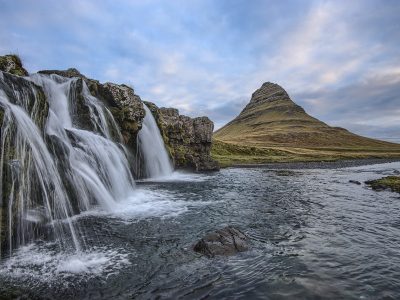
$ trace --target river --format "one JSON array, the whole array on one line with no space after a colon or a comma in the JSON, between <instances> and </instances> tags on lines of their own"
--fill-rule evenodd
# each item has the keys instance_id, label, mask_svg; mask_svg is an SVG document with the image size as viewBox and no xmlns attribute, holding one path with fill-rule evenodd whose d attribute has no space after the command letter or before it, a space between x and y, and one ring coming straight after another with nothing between
<instances>
[{"instance_id":1,"label":"river","mask_svg":"<svg viewBox=\"0 0 400 300\"><path fill-rule=\"evenodd\" d=\"M363 185L351 184L349 180L365 181L393 174L394 170L400 170L400 162L375 165L336 169L298 169L285 172L263 168L231 168L208 174L190 174L176 173L167 180L138 182L134 196L116 204L111 213L96 208L71 218L85 237L85 250L80 252L60 252L56 244L41 240L22 248L0 262L0 298L21 297L32 299L260 299L397 299L400 295L400 196L388 191L376 192ZM192 251L191 246L206 233L229 225L237 226L251 238L251 249L235 256L207 258Z\"/></svg>"}]
</instances>

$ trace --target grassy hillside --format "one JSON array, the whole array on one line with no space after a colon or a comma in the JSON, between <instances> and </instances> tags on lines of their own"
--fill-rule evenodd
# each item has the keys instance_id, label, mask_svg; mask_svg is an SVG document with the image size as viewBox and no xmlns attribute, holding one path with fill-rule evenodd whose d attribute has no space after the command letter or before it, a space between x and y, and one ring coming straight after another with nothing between
<instances>
[{"instance_id":1,"label":"grassy hillside","mask_svg":"<svg viewBox=\"0 0 400 300\"><path fill-rule=\"evenodd\" d=\"M253 94L250 102L236 118L220 129L214 135L214 143L212 155L224 165L231 164L294 161L327 161L343 159L370 158L383 158L400 157L400 145L383 141L376 140L356 135L342 128L332 127L310 116L299 106L294 103L284 89L278 85L270 83L266 83Z\"/></svg>"}]
</instances>

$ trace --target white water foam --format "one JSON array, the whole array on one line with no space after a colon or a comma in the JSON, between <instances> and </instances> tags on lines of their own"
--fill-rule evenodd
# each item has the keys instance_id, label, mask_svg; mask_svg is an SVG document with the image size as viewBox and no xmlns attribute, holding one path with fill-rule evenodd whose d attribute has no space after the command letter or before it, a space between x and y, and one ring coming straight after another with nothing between
<instances>
[{"instance_id":1,"label":"white water foam","mask_svg":"<svg viewBox=\"0 0 400 300\"><path fill-rule=\"evenodd\" d=\"M14 252L13 256L8 259L3 261L0 265L0 277L23 278L27 280L31 280L43 282L56 282L63 278L72 276L75 277L81 277L85 280L91 277L100 276L106 276L117 272L130 264L129 257L132 253L127 253L122 249L115 248L109 249L102 247L98 247L94 248L89 251L70 253L66 252L61 252L51 244L47 243L42 245L32 244L22 247Z\"/></svg>"},{"instance_id":2,"label":"white water foam","mask_svg":"<svg viewBox=\"0 0 400 300\"><path fill-rule=\"evenodd\" d=\"M188 173L180 171L174 171L174 172L167 176L162 176L155 178L148 178L140 180L137 180L137 182L160 182L158 183L167 182L201 182L206 180L207 176L203 174Z\"/></svg>"}]
</instances>

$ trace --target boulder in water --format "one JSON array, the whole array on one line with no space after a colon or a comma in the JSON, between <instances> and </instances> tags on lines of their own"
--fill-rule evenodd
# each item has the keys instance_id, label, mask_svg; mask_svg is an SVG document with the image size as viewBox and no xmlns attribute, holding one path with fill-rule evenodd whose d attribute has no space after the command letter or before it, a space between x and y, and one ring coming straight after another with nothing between
<instances>
[{"instance_id":1,"label":"boulder in water","mask_svg":"<svg viewBox=\"0 0 400 300\"><path fill-rule=\"evenodd\" d=\"M194 251L205 255L209 257L213 257L217 255L228 256L237 254L238 252L242 252L248 250L249 246L249 240L247 236L242 232L238 229L230 226L225 227L225 228L217 230L213 232L209 233L195 244L193 248Z\"/></svg>"}]
</instances>

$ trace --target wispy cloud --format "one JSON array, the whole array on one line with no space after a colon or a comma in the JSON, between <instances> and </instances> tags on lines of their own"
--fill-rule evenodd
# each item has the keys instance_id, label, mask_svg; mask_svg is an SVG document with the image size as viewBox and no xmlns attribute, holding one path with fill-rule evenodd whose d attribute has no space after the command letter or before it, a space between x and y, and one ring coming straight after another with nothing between
<instances>
[{"instance_id":1,"label":"wispy cloud","mask_svg":"<svg viewBox=\"0 0 400 300\"><path fill-rule=\"evenodd\" d=\"M334 125L345 126L365 135L376 136L377 132L395 134L400 94L396 94L400 72L400 2L395 0L311 1L290 0L286 1L204 0L186 1L182 0L166 1L151 0L141 1L97 1L91 0L75 1L12 1L0 0L0 54L12 52L20 53L29 71L37 71L41 69L76 67L88 76L105 81L124 82L132 85L141 96L162 106L173 106L192 116L206 114L220 127L239 113L253 91L266 81L273 81L282 85L296 101L312 114ZM368 113L369 122L363 122L360 116Z\"/></svg>"}]
</instances>

